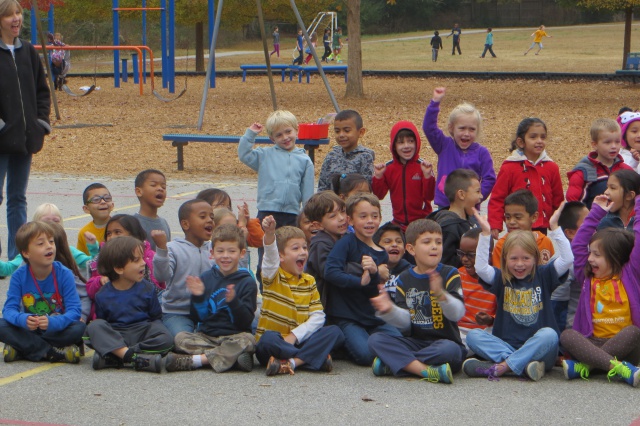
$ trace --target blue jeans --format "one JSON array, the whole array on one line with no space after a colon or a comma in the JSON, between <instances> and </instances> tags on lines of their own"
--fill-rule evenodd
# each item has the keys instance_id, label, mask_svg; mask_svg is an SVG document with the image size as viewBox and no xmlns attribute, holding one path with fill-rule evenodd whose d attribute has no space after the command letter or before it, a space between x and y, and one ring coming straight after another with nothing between
<instances>
[{"instance_id":1,"label":"blue jeans","mask_svg":"<svg viewBox=\"0 0 640 426\"><path fill-rule=\"evenodd\" d=\"M86 327L85 323L78 321L73 322L63 330L55 331L45 330L47 331L37 330L33 331L12 325L4 319L0 317L0 341L11 346L23 356L26 360L37 362L43 359L51 347L64 347L81 342Z\"/></svg>"},{"instance_id":2,"label":"blue jeans","mask_svg":"<svg viewBox=\"0 0 640 426\"><path fill-rule=\"evenodd\" d=\"M5 155L0 155L0 204L2 204L3 198L2 190L6 177L7 189L7 217L8 239L8 257L11 261L18 254L15 242L15 238L17 231L27 220L27 207L26 192L29 178L32 159L32 154L7 154Z\"/></svg>"},{"instance_id":3,"label":"blue jeans","mask_svg":"<svg viewBox=\"0 0 640 426\"><path fill-rule=\"evenodd\" d=\"M170 331L174 338L178 333L183 331L193 333L195 329L195 325L192 319L187 315L164 313L163 312L162 321L166 328Z\"/></svg>"},{"instance_id":4,"label":"blue jeans","mask_svg":"<svg viewBox=\"0 0 640 426\"><path fill-rule=\"evenodd\" d=\"M556 331L548 327L544 327L539 330L518 349L514 348L510 345L499 338L480 329L472 329L467 335L466 341L468 346L473 352L486 359L498 363L505 361L511 370L517 375L521 375L529 362L536 361L542 361L545 365L545 370L549 371L554 366L558 353L558 345L559 339Z\"/></svg>"},{"instance_id":5,"label":"blue jeans","mask_svg":"<svg viewBox=\"0 0 640 426\"><path fill-rule=\"evenodd\" d=\"M378 326L365 328L358 324L350 321L342 320L338 320L336 323L343 333L345 338L345 343L344 345L352 360L359 365L371 365L375 356L369 349L368 343L369 337L375 333L383 333L390 336L403 337L398 329L390 325L386 324Z\"/></svg>"}]
</instances>

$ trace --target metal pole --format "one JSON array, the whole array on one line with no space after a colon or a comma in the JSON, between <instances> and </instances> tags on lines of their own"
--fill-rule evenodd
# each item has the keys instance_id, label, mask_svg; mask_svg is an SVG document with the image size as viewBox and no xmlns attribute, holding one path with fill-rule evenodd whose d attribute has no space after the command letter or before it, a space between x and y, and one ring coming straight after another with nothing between
<instances>
[{"instance_id":1,"label":"metal pole","mask_svg":"<svg viewBox=\"0 0 640 426\"><path fill-rule=\"evenodd\" d=\"M113 45L118 47L119 43L119 13L116 9L118 8L118 0L113 0L113 28L114 32ZM114 87L119 88L120 86L120 79L119 56L119 51L114 49Z\"/></svg>"},{"instance_id":2,"label":"metal pole","mask_svg":"<svg viewBox=\"0 0 640 426\"><path fill-rule=\"evenodd\" d=\"M36 26L39 37L40 38L41 48L45 65L47 72L49 82L51 97L52 95L53 101L54 109L57 121L61 118L59 111L56 91L55 90L48 54L47 53L45 36L42 30L37 1L32 1L32 11L35 16L36 20Z\"/></svg>"},{"instance_id":3,"label":"metal pole","mask_svg":"<svg viewBox=\"0 0 640 426\"><path fill-rule=\"evenodd\" d=\"M54 6L51 2L48 14L48 31L53 34L55 33L54 22Z\"/></svg>"},{"instance_id":4,"label":"metal pole","mask_svg":"<svg viewBox=\"0 0 640 426\"><path fill-rule=\"evenodd\" d=\"M218 32L220 24L221 15L223 4L223 0L218 0L218 6L215 20L213 36L211 40L208 64L207 68L206 77L204 82L203 93L200 109L199 117L197 127L198 130L202 130L203 119L204 115L204 110L206 106L207 97L208 91L208 86L212 72L213 67L213 63L215 56L215 48L217 40Z\"/></svg>"},{"instance_id":5,"label":"metal pole","mask_svg":"<svg viewBox=\"0 0 640 426\"><path fill-rule=\"evenodd\" d=\"M340 107L339 107L325 74L320 61L318 57L315 49L312 45L309 35L299 12L296 5L295 0L290 0L290 3L298 22L299 27L302 29L307 45L310 49L317 67L320 75L324 83L332 103L337 113L341 111Z\"/></svg>"},{"instance_id":6,"label":"metal pole","mask_svg":"<svg viewBox=\"0 0 640 426\"><path fill-rule=\"evenodd\" d=\"M270 56L268 50L265 27L262 7L261 0L256 0L260 28L266 65L267 66L267 70L270 88L271 96L272 103L274 111L278 109L277 106L276 96L271 67L270 60Z\"/></svg>"},{"instance_id":7,"label":"metal pole","mask_svg":"<svg viewBox=\"0 0 640 426\"><path fill-rule=\"evenodd\" d=\"M30 23L31 21L31 42L34 46L38 43L37 40L38 35L36 17L33 7L31 9Z\"/></svg>"},{"instance_id":8,"label":"metal pole","mask_svg":"<svg viewBox=\"0 0 640 426\"><path fill-rule=\"evenodd\" d=\"M142 14L142 45L147 46L147 11L143 9ZM142 71L143 75L144 83L146 83L146 51L143 51L143 58L142 56L143 66ZM146 9L147 5L146 0L142 0L142 7ZM135 59L133 62L135 63ZM134 75L136 74L134 71Z\"/></svg>"},{"instance_id":9,"label":"metal pole","mask_svg":"<svg viewBox=\"0 0 640 426\"><path fill-rule=\"evenodd\" d=\"M167 54L167 11L166 9L167 5L166 0L162 0L161 3L162 10L161 13L161 46L162 62L161 60L162 68L162 87L167 88L168 75Z\"/></svg>"},{"instance_id":10,"label":"metal pole","mask_svg":"<svg viewBox=\"0 0 640 426\"><path fill-rule=\"evenodd\" d=\"M169 77L168 81L169 85L169 93L175 93L175 0L169 0L168 9L168 56L168 60L167 62L169 70Z\"/></svg>"},{"instance_id":11,"label":"metal pole","mask_svg":"<svg viewBox=\"0 0 640 426\"><path fill-rule=\"evenodd\" d=\"M213 38L214 27L213 24L215 20L215 7L214 0L208 0L208 39L210 42ZM215 77L215 55L213 59L212 58L213 64L212 69L213 71L210 78L210 88L216 88Z\"/></svg>"}]
</instances>

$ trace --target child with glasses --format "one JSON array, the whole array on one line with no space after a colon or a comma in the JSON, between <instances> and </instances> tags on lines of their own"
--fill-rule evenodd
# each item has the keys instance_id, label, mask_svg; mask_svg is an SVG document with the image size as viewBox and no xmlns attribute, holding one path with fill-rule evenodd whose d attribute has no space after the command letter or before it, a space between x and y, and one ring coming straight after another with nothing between
<instances>
[{"instance_id":1,"label":"child with glasses","mask_svg":"<svg viewBox=\"0 0 640 426\"><path fill-rule=\"evenodd\" d=\"M83 190L83 211L91 216L92 220L79 230L78 235L78 239L76 247L87 255L89 255L85 233L88 232L96 236L97 242L100 245L104 240L106 225L110 218L110 214L114 207L112 197L106 186L100 183L92 183Z\"/></svg>"}]
</instances>

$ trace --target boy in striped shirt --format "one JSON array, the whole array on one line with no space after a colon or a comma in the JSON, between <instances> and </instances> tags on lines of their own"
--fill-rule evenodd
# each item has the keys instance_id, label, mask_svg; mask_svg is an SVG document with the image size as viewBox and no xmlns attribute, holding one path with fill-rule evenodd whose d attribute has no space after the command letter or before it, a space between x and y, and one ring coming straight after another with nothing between
<instances>
[{"instance_id":1,"label":"boy in striped shirt","mask_svg":"<svg viewBox=\"0 0 640 426\"><path fill-rule=\"evenodd\" d=\"M330 352L344 344L344 335L337 326L324 327L325 315L316 286L315 279L310 275L303 272L308 256L306 237L301 229L288 226L281 227L276 232L276 220L271 216L267 216L262 223L264 234L264 246L265 252L262 265L263 301L256 334L257 345L256 356L261 365L266 365L266 375L288 374L293 375L295 369L304 365L307 369L328 372L332 371L333 366Z\"/></svg>"}]
</instances>

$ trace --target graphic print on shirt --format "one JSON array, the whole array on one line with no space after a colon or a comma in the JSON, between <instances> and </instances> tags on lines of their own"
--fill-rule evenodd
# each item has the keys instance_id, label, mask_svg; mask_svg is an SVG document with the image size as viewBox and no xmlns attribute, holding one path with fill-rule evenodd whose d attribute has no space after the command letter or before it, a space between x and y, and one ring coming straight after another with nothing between
<instances>
[{"instance_id":1,"label":"graphic print on shirt","mask_svg":"<svg viewBox=\"0 0 640 426\"><path fill-rule=\"evenodd\" d=\"M392 275L390 274L389 278L384 285L384 288L388 293L391 299L395 302L395 298L397 289L397 280L399 275Z\"/></svg>"},{"instance_id":2,"label":"graphic print on shirt","mask_svg":"<svg viewBox=\"0 0 640 426\"><path fill-rule=\"evenodd\" d=\"M221 288L211 294L208 301L209 311L209 315L216 315L219 311L226 310L228 313L233 323L233 317L226 300L227 288Z\"/></svg>"},{"instance_id":3,"label":"graphic print on shirt","mask_svg":"<svg viewBox=\"0 0 640 426\"><path fill-rule=\"evenodd\" d=\"M419 291L414 288L410 288L406 294L406 303L411 315L411 323L423 329L440 329L444 328L444 317L441 309L435 298L432 298L429 291Z\"/></svg>"},{"instance_id":4,"label":"graphic print on shirt","mask_svg":"<svg viewBox=\"0 0 640 426\"><path fill-rule=\"evenodd\" d=\"M38 293L27 293L22 296L22 303L26 312L37 315L48 315L60 310L61 305L61 301L55 293L43 293L44 299Z\"/></svg>"},{"instance_id":5,"label":"graphic print on shirt","mask_svg":"<svg viewBox=\"0 0 640 426\"><path fill-rule=\"evenodd\" d=\"M510 313L514 321L525 326L529 326L537 323L539 313L543 308L543 303L541 293L541 287L538 286L534 288L522 289L517 289L510 287L505 287L503 307L503 311Z\"/></svg>"}]
</instances>

